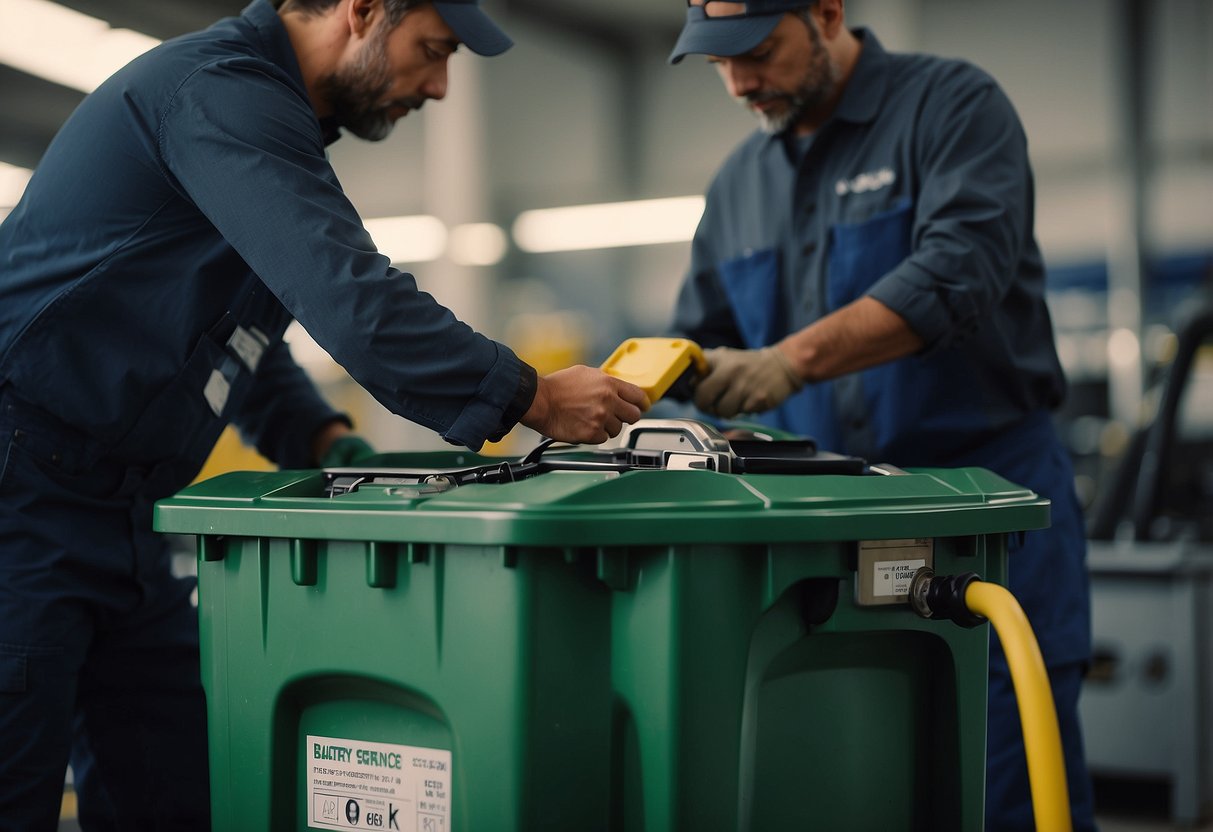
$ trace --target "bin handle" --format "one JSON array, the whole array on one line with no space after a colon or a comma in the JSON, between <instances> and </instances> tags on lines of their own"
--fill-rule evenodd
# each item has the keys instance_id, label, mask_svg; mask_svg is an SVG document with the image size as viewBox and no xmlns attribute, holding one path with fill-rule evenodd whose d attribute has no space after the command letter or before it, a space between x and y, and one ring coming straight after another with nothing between
<instances>
[{"instance_id":1,"label":"bin handle","mask_svg":"<svg viewBox=\"0 0 1213 832\"><path fill-rule=\"evenodd\" d=\"M680 442L688 442L693 451L732 455L731 447L728 440L712 426L693 419L647 419L637 423L625 426L615 441L615 447L637 450L687 450L669 441L669 437L677 437Z\"/></svg>"}]
</instances>

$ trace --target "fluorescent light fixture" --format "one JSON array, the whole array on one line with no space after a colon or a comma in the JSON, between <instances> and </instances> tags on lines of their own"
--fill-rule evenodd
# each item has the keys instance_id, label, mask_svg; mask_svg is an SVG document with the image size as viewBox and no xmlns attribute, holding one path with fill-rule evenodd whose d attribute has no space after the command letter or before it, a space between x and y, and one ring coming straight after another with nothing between
<instances>
[{"instance_id":1,"label":"fluorescent light fixture","mask_svg":"<svg viewBox=\"0 0 1213 832\"><path fill-rule=\"evenodd\" d=\"M440 257L446 249L447 231L445 224L435 216L417 215L368 219L364 223L378 250L395 263L415 263L432 261Z\"/></svg>"},{"instance_id":2,"label":"fluorescent light fixture","mask_svg":"<svg viewBox=\"0 0 1213 832\"><path fill-rule=\"evenodd\" d=\"M455 226L451 231L446 253L452 262L461 265L489 266L498 263L504 256L508 247L508 240L503 228L492 223L471 223Z\"/></svg>"},{"instance_id":3,"label":"fluorescent light fixture","mask_svg":"<svg viewBox=\"0 0 1213 832\"><path fill-rule=\"evenodd\" d=\"M159 40L131 30L111 28L108 23L46 0L0 0L0 61L44 79L88 93L129 61L159 44Z\"/></svg>"},{"instance_id":4,"label":"fluorescent light fixture","mask_svg":"<svg viewBox=\"0 0 1213 832\"><path fill-rule=\"evenodd\" d=\"M18 203L32 174L31 170L2 162L0 162L0 210L4 210L5 214Z\"/></svg>"},{"instance_id":5,"label":"fluorescent light fixture","mask_svg":"<svg viewBox=\"0 0 1213 832\"><path fill-rule=\"evenodd\" d=\"M1138 364L1140 355L1140 343L1133 331L1127 328L1117 328L1110 333L1107 342L1107 352L1108 360L1112 366L1118 370L1134 369Z\"/></svg>"},{"instance_id":6,"label":"fluorescent light fixture","mask_svg":"<svg viewBox=\"0 0 1213 832\"><path fill-rule=\"evenodd\" d=\"M513 226L513 235L519 247L526 252L550 252L582 250L690 241L703 213L704 199L700 196L692 196L531 210L520 213Z\"/></svg>"}]
</instances>

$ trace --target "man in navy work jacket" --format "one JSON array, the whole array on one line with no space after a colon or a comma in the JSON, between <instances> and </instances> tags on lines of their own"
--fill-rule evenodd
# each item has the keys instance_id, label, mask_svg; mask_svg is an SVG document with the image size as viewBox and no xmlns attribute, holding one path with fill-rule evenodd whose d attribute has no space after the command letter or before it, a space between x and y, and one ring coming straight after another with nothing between
<instances>
[{"instance_id":1,"label":"man in navy work jacket","mask_svg":"<svg viewBox=\"0 0 1213 832\"><path fill-rule=\"evenodd\" d=\"M256 0L241 15L156 48L119 71L81 104L48 149L19 204L0 228L0 747L0 829L54 830L69 758L85 829L209 829L204 701L199 679L196 614L187 600L192 585L172 579L163 544L151 530L151 503L189 483L229 420L281 466L314 466L350 425L322 401L280 340L293 317L387 408L474 450L519 422L567 442L604 442L648 405L643 391L584 366L540 378L507 348L469 329L378 253L324 155L342 127L371 141L386 137L396 119L447 93L447 61L461 42L480 54L497 55L512 44L472 0L288 0L281 9Z\"/></svg>"},{"instance_id":2,"label":"man in navy work jacket","mask_svg":"<svg viewBox=\"0 0 1213 832\"><path fill-rule=\"evenodd\" d=\"M1060 716L1076 829L1092 829L1091 800L1077 718L1077 699L1090 644L1084 536L1068 459L1049 418L1066 389L1044 298L1044 269L1033 231L1033 185L1022 128L1008 98L988 75L964 62L886 52L871 31L847 29L841 0L692 0L671 62L692 53L708 55L731 95L757 115L761 127L731 154L713 182L693 245L691 267L678 299L674 329L707 347L711 371L694 392L698 408L722 417L754 411L775 426L816 437L825 448L904 466L983 466L1052 500L1052 528L1028 534L1010 554L1010 587L1031 620L1047 663ZM1032 815L1019 721L1005 659L994 638L990 676L986 829L1031 829Z\"/></svg>"}]
</instances>

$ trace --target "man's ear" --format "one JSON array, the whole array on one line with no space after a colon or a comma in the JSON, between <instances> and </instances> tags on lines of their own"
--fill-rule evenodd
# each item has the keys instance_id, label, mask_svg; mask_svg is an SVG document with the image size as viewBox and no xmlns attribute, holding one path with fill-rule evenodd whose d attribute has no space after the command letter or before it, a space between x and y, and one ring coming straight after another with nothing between
<instances>
[{"instance_id":1,"label":"man's ear","mask_svg":"<svg viewBox=\"0 0 1213 832\"><path fill-rule=\"evenodd\" d=\"M845 18L843 4L843 0L818 0L810 10L823 36L828 40L833 39L845 26Z\"/></svg>"},{"instance_id":2,"label":"man's ear","mask_svg":"<svg viewBox=\"0 0 1213 832\"><path fill-rule=\"evenodd\" d=\"M352 37L359 39L364 37L376 27L379 17L384 14L382 0L348 0L348 5L346 11L346 19Z\"/></svg>"}]
</instances>

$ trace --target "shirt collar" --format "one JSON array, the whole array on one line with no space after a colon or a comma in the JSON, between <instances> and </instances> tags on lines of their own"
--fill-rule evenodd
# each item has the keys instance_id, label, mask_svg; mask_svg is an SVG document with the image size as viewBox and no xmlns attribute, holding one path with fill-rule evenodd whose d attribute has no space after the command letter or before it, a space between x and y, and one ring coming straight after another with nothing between
<instances>
[{"instance_id":1,"label":"shirt collar","mask_svg":"<svg viewBox=\"0 0 1213 832\"><path fill-rule=\"evenodd\" d=\"M889 56L873 33L862 27L852 31L862 44L860 56L831 118L860 124L869 122L875 118L883 101L888 81Z\"/></svg>"},{"instance_id":2,"label":"shirt collar","mask_svg":"<svg viewBox=\"0 0 1213 832\"><path fill-rule=\"evenodd\" d=\"M248 22L256 32L267 58L287 72L306 94L306 87L294 48L284 25L273 5L267 0L254 0L242 11L242 18ZM336 141L341 135L336 119L332 117L318 118L325 146L329 145Z\"/></svg>"}]
</instances>

